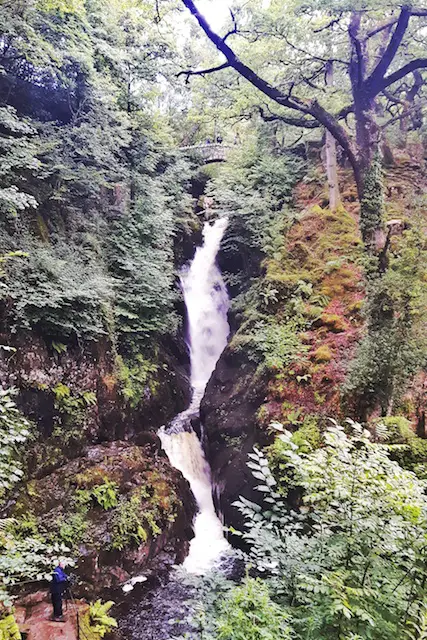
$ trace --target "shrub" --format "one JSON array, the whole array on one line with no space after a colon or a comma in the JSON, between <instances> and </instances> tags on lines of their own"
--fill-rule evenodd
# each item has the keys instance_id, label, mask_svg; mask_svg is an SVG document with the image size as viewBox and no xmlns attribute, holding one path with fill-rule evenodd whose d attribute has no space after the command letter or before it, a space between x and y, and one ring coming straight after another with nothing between
<instances>
[{"instance_id":1,"label":"shrub","mask_svg":"<svg viewBox=\"0 0 427 640\"><path fill-rule=\"evenodd\" d=\"M251 340L249 347L265 365L268 369L277 370L283 369L289 365L298 357L308 351L308 347L303 344L299 336L300 331L300 327L296 321L290 321L281 323L272 318L269 322L263 321L256 324L251 335Z\"/></svg>"},{"instance_id":2,"label":"shrub","mask_svg":"<svg viewBox=\"0 0 427 640\"><path fill-rule=\"evenodd\" d=\"M223 601L218 614L216 637L219 640L287 640L293 637L289 625L289 617L280 605L276 604L270 597L267 584L261 580L247 577L242 584L227 594Z\"/></svg>"},{"instance_id":3,"label":"shrub","mask_svg":"<svg viewBox=\"0 0 427 640\"><path fill-rule=\"evenodd\" d=\"M6 493L13 485L22 480L24 474L20 457L22 445L29 439L31 425L20 412L16 406L12 398L15 392L15 389L0 389L0 500L3 499Z\"/></svg>"},{"instance_id":4,"label":"shrub","mask_svg":"<svg viewBox=\"0 0 427 640\"><path fill-rule=\"evenodd\" d=\"M117 370L117 377L120 383L120 389L123 396L133 409L140 403L148 389L151 394L155 395L158 384L155 377L158 372L159 368L157 364L143 357L142 354L137 354L135 358L126 362L122 356L117 356L115 362Z\"/></svg>"},{"instance_id":5,"label":"shrub","mask_svg":"<svg viewBox=\"0 0 427 640\"><path fill-rule=\"evenodd\" d=\"M417 474L421 479L427 479L427 440L418 437L414 435L403 445L390 446L390 457L394 460L399 463L400 466Z\"/></svg>"},{"instance_id":6,"label":"shrub","mask_svg":"<svg viewBox=\"0 0 427 640\"><path fill-rule=\"evenodd\" d=\"M250 465L262 496L258 505L243 498L236 504L246 520L246 530L241 534L250 547L249 560L257 572L262 572L274 598L292 617L292 624L298 637L328 638L361 637L376 640L393 640L404 635L408 609L426 597L425 534L427 522L427 503L423 483L388 457L387 447L370 441L368 432L355 423L350 423L351 435L347 435L342 427L336 425L326 430L322 447L307 453L300 452L287 431L278 436L284 446L276 450L279 487L284 480L292 479L292 489L299 487L303 494L303 506L293 511L278 491L266 458L258 449L253 452Z\"/></svg>"},{"instance_id":7,"label":"shrub","mask_svg":"<svg viewBox=\"0 0 427 640\"><path fill-rule=\"evenodd\" d=\"M373 422L374 429L383 424L385 428L384 441L388 444L403 444L407 443L416 436L411 426L411 422L402 416L388 416L386 417L379 418Z\"/></svg>"}]
</instances>

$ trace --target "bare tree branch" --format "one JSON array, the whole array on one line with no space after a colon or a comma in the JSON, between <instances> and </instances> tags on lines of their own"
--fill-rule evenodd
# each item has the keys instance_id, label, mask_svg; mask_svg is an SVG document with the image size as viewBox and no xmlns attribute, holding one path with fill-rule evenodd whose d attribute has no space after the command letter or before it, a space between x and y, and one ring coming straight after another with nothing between
<instances>
[{"instance_id":1,"label":"bare tree branch","mask_svg":"<svg viewBox=\"0 0 427 640\"><path fill-rule=\"evenodd\" d=\"M382 79L382 80L377 87L376 95L377 94L404 77L410 73L418 69L427 68L427 58L419 58L421 59L416 59L410 62L388 76Z\"/></svg>"},{"instance_id":2,"label":"bare tree branch","mask_svg":"<svg viewBox=\"0 0 427 640\"><path fill-rule=\"evenodd\" d=\"M300 118L295 118L289 117L271 112L267 107L270 114L271 115L267 115L262 107L258 107L258 111L263 121L267 122L280 121L293 126L310 129L320 128L320 123L316 120L313 119L309 120L304 117Z\"/></svg>"},{"instance_id":3,"label":"bare tree branch","mask_svg":"<svg viewBox=\"0 0 427 640\"><path fill-rule=\"evenodd\" d=\"M395 24L397 23L398 19L399 18L395 18L395 19L389 21L383 24L378 26L374 29L367 33L364 39L367 40L372 37L385 30L390 28Z\"/></svg>"},{"instance_id":4,"label":"bare tree branch","mask_svg":"<svg viewBox=\"0 0 427 640\"><path fill-rule=\"evenodd\" d=\"M390 28L397 23L399 18L397 17L375 28L366 34L365 39L366 40L376 35L382 31L386 29ZM410 15L416 17L420 17L427 16L427 9L415 8L410 8Z\"/></svg>"},{"instance_id":5,"label":"bare tree branch","mask_svg":"<svg viewBox=\"0 0 427 640\"><path fill-rule=\"evenodd\" d=\"M176 77L186 76L186 84L188 84L191 76L203 76L222 70L231 66L229 63L224 63L224 64L211 68L200 70L188 70L179 72Z\"/></svg>"},{"instance_id":6,"label":"bare tree branch","mask_svg":"<svg viewBox=\"0 0 427 640\"><path fill-rule=\"evenodd\" d=\"M396 26L388 45L382 57L368 79L364 83L366 90L370 93L374 92L373 95L377 95L376 85L384 78L385 74L393 61L407 29L411 15L410 7L404 6L401 10Z\"/></svg>"},{"instance_id":7,"label":"bare tree branch","mask_svg":"<svg viewBox=\"0 0 427 640\"><path fill-rule=\"evenodd\" d=\"M230 13L233 25L233 28L222 38L223 42L225 42L229 36L233 35L238 33L238 30L236 18L234 12L230 8Z\"/></svg>"},{"instance_id":8,"label":"bare tree branch","mask_svg":"<svg viewBox=\"0 0 427 640\"><path fill-rule=\"evenodd\" d=\"M417 102L417 104L412 104L412 106L406 109L397 115L393 117L384 123L381 127L382 130L404 118L409 115L414 111L427 104L427 100L422 100Z\"/></svg>"},{"instance_id":9,"label":"bare tree branch","mask_svg":"<svg viewBox=\"0 0 427 640\"><path fill-rule=\"evenodd\" d=\"M349 62L338 58L327 58L315 55L292 43L288 39L284 34L282 37L289 46L296 51L304 54L312 60L320 61L326 64L332 61L333 62L347 66L349 65Z\"/></svg>"},{"instance_id":10,"label":"bare tree branch","mask_svg":"<svg viewBox=\"0 0 427 640\"><path fill-rule=\"evenodd\" d=\"M333 19L327 24L322 27L313 30L314 33L320 33L332 27L336 24L340 24L339 23L342 17L342 14L340 14L339 18Z\"/></svg>"}]
</instances>

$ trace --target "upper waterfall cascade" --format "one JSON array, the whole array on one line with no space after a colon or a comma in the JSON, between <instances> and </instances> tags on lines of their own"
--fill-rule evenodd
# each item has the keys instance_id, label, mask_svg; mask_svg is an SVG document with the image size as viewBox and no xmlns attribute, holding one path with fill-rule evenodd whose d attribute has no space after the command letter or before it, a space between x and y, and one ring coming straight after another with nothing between
<instances>
[{"instance_id":1,"label":"upper waterfall cascade","mask_svg":"<svg viewBox=\"0 0 427 640\"><path fill-rule=\"evenodd\" d=\"M216 514L212 498L210 469L197 436L192 429L188 430L191 417L198 413L206 386L219 358L227 343L229 328L227 317L229 302L227 291L220 271L216 263L216 259L222 238L227 225L227 219L217 219L213 224L205 223L203 233L204 241L202 246L198 247L191 264L181 272L181 283L188 316L188 337L191 366L191 380L193 391L191 404L186 410L177 416L167 428L162 428L159 433L163 448L167 454L172 465L179 470L188 481L196 499L199 510L194 523L195 537L191 540L189 553L183 566L191 573L202 573L211 567L215 562L228 548L228 544L224 537L222 524Z\"/></svg>"}]
</instances>

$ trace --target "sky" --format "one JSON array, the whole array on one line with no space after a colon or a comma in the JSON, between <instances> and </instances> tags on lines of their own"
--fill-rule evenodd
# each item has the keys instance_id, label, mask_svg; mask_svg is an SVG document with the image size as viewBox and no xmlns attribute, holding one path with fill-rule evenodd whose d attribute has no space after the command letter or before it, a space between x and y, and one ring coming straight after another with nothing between
<instances>
[{"instance_id":1,"label":"sky","mask_svg":"<svg viewBox=\"0 0 427 640\"><path fill-rule=\"evenodd\" d=\"M226 21L229 15L229 8L231 5L231 0L198 0L197 7L206 18L213 29L216 31L220 30Z\"/></svg>"}]
</instances>

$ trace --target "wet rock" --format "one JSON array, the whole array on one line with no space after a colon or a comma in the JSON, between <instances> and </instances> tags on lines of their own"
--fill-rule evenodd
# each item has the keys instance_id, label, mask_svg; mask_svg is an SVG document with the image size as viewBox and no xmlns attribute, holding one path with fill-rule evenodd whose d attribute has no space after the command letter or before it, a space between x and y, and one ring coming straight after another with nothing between
<instances>
[{"instance_id":1,"label":"wet rock","mask_svg":"<svg viewBox=\"0 0 427 640\"><path fill-rule=\"evenodd\" d=\"M252 501L256 496L254 490L254 480L247 466L248 454L256 443L261 444L266 441L266 436L257 426L256 414L265 397L266 389L266 381L257 374L256 364L247 360L244 354L232 353L228 347L222 355L208 384L201 408L201 419L203 427L203 443L212 471L213 490L216 507L226 525L231 525L236 528L240 528L242 524L240 514L232 504L241 494Z\"/></svg>"},{"instance_id":2,"label":"wet rock","mask_svg":"<svg viewBox=\"0 0 427 640\"><path fill-rule=\"evenodd\" d=\"M15 618L22 634L25 634L26 640L78 640L78 618L84 616L88 609L88 604L81 600L64 603L65 622L55 622L50 620L52 613L52 607L50 600L45 591L41 591L22 598L17 603L15 609Z\"/></svg>"},{"instance_id":3,"label":"wet rock","mask_svg":"<svg viewBox=\"0 0 427 640\"><path fill-rule=\"evenodd\" d=\"M0 385L6 387L16 387L18 391L17 402L22 412L36 424L38 432L37 442L33 442L27 461L30 473L39 476L52 471L69 460L80 455L87 444L124 439L138 441L141 435L154 432L188 405L190 398L190 385L188 377L188 353L183 337L170 338L158 347L156 368L140 398L129 401L122 389L111 345L107 340L83 345L68 345L65 350L59 353L45 340L33 333L21 333L13 338L5 333L1 334L1 343L15 347L17 353L4 352L0 353ZM58 401L58 388L69 393L69 397Z\"/></svg>"},{"instance_id":4,"label":"wet rock","mask_svg":"<svg viewBox=\"0 0 427 640\"><path fill-rule=\"evenodd\" d=\"M139 447L123 441L88 447L85 451L85 455L69 462L52 473L32 481L17 494L9 511L10 516L28 515L36 519L38 530L46 536L74 545L75 554L78 559L75 571L80 581L75 593L93 598L106 590L124 583L131 577L146 571L157 571L161 565L181 562L187 551L192 532L192 522L195 510L194 501L188 485L179 472L171 468L166 458L153 451L149 446ZM96 499L96 489L107 484L113 487L116 497L112 504L103 504Z\"/></svg>"},{"instance_id":5,"label":"wet rock","mask_svg":"<svg viewBox=\"0 0 427 640\"><path fill-rule=\"evenodd\" d=\"M188 585L182 583L173 573L152 579L142 587L135 589L131 596L123 601L118 614L121 636L127 640L169 640L173 637L181 636L186 633L191 633L192 627L186 619L191 613L189 601L194 593Z\"/></svg>"}]
</instances>

